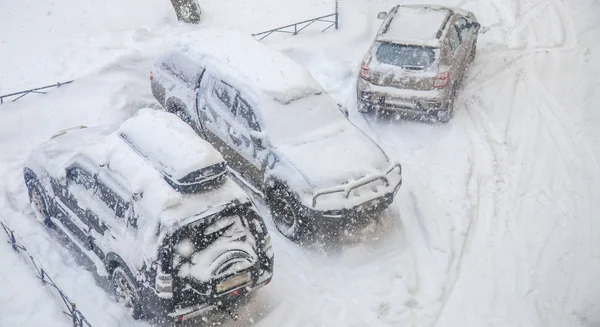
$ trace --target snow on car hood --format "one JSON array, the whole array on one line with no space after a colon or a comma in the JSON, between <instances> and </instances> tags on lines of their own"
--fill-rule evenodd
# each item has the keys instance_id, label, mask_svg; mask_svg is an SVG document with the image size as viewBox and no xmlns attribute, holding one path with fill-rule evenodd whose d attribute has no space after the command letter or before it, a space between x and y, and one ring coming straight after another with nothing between
<instances>
[{"instance_id":1,"label":"snow on car hood","mask_svg":"<svg viewBox=\"0 0 600 327\"><path fill-rule=\"evenodd\" d=\"M278 151L301 173L306 180L315 190L342 185L370 174L378 174L385 170L389 164L387 156L374 142L361 131L349 122L343 121L315 131L311 133L287 142L277 147Z\"/></svg>"}]
</instances>

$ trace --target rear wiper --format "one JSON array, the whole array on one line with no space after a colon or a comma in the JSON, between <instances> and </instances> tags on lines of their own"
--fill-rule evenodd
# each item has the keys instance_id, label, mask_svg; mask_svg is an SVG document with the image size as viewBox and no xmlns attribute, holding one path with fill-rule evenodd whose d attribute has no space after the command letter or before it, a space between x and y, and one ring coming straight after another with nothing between
<instances>
[{"instance_id":1,"label":"rear wiper","mask_svg":"<svg viewBox=\"0 0 600 327\"><path fill-rule=\"evenodd\" d=\"M409 65L403 65L401 66L403 69L418 70L422 70L426 67L425 66Z\"/></svg>"}]
</instances>

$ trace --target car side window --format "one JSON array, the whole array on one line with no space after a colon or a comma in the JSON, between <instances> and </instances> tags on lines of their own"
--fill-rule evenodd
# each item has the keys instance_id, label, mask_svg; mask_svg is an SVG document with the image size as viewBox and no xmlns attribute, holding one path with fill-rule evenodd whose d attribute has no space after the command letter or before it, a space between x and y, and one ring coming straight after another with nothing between
<instances>
[{"instance_id":1,"label":"car side window","mask_svg":"<svg viewBox=\"0 0 600 327\"><path fill-rule=\"evenodd\" d=\"M109 187L100 179L98 179L96 185L96 194L99 199L111 209L115 212L116 217L120 218L124 218L128 209L127 202L119 196Z\"/></svg>"},{"instance_id":2,"label":"car side window","mask_svg":"<svg viewBox=\"0 0 600 327\"><path fill-rule=\"evenodd\" d=\"M450 48L453 54L454 54L460 45L460 41L457 30L456 26L452 26L450 30L449 41Z\"/></svg>"},{"instance_id":3,"label":"car side window","mask_svg":"<svg viewBox=\"0 0 600 327\"><path fill-rule=\"evenodd\" d=\"M94 179L91 173L78 166L73 166L67 169L67 181L70 183L74 183L82 186L88 190L92 190L94 187Z\"/></svg>"},{"instance_id":4,"label":"car side window","mask_svg":"<svg viewBox=\"0 0 600 327\"><path fill-rule=\"evenodd\" d=\"M234 105L234 100L235 98L231 95L234 95L234 91L232 87L225 83L219 80L217 80L214 85L213 90L214 95L228 108L229 108L231 112L234 117L236 113L236 109Z\"/></svg>"},{"instance_id":5,"label":"car side window","mask_svg":"<svg viewBox=\"0 0 600 327\"><path fill-rule=\"evenodd\" d=\"M260 132L260 128L258 122L254 113L252 109L245 100L238 96L237 101L237 119L247 128L251 129L255 131Z\"/></svg>"},{"instance_id":6,"label":"car side window","mask_svg":"<svg viewBox=\"0 0 600 327\"><path fill-rule=\"evenodd\" d=\"M468 31L467 27L468 23L466 19L462 17L460 18L459 18L455 24L455 26L458 31L458 33L459 39L461 43L466 39Z\"/></svg>"}]
</instances>

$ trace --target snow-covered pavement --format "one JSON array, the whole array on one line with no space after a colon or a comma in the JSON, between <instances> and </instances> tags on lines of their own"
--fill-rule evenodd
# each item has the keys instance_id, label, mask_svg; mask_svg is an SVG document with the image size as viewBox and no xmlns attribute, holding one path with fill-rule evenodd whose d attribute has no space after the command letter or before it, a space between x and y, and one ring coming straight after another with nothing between
<instances>
[{"instance_id":1,"label":"snow-covered pavement","mask_svg":"<svg viewBox=\"0 0 600 327\"><path fill-rule=\"evenodd\" d=\"M276 35L262 42L279 49L308 68L336 100L349 106L351 120L371 134L404 169L404 184L381 226L365 233L365 240L331 248L327 246L302 247L291 243L271 228L276 260L274 280L240 314L240 320L226 325L291 326L590 326L600 325L600 312L595 304L600 292L596 276L600 275L600 224L595 217L600 205L600 169L595 158L600 158L600 115L596 109L600 96L595 90L600 81L600 18L600 2L593 0L525 0L437 1L441 4L471 9L488 32L480 35L477 56L456 102L455 118L447 126L406 121L366 120L355 109L354 85L360 60L380 23L375 14L398 2L391 1L340 0L340 30L320 33L318 28L309 28L296 36ZM134 322L68 251L33 218L22 179L22 161L34 146L58 130L80 124L92 125L122 121L142 106L157 106L150 93L148 74L154 56L197 27L179 25L168 1L158 0L47 2L35 5L15 0L4 0L0 14L0 94L74 78L77 82L42 95L32 95L0 107L0 218L8 222L94 326L145 326L146 322ZM42 287L22 259L14 254L0 234L0 256L6 263L0 271L0 326L68 326L68 321L50 291ZM250 33L333 12L333 0L265 0L202 0L203 25L237 27Z\"/></svg>"}]
</instances>

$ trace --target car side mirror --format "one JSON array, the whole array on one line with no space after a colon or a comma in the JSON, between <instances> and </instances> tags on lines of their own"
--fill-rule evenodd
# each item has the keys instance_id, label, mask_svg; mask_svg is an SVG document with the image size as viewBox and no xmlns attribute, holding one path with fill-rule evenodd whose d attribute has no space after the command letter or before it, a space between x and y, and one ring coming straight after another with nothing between
<instances>
[{"instance_id":1,"label":"car side mirror","mask_svg":"<svg viewBox=\"0 0 600 327\"><path fill-rule=\"evenodd\" d=\"M467 28L471 28L480 29L481 27L480 23L476 22L471 22L466 25Z\"/></svg>"},{"instance_id":2,"label":"car side mirror","mask_svg":"<svg viewBox=\"0 0 600 327\"><path fill-rule=\"evenodd\" d=\"M349 112L347 108L347 107L344 106L340 104L337 104L337 105L339 109L344 115L347 119L349 115Z\"/></svg>"},{"instance_id":3,"label":"car side mirror","mask_svg":"<svg viewBox=\"0 0 600 327\"><path fill-rule=\"evenodd\" d=\"M387 12L383 11L381 13L380 11L377 15L377 18L380 19L385 19L387 16L388 15Z\"/></svg>"},{"instance_id":4,"label":"car side mirror","mask_svg":"<svg viewBox=\"0 0 600 327\"><path fill-rule=\"evenodd\" d=\"M251 131L250 136L252 142L257 148L261 149L265 149L267 141L266 143L266 141L264 133L253 131Z\"/></svg>"}]
</instances>

